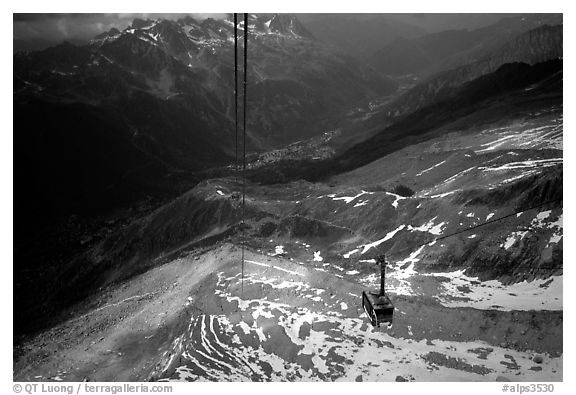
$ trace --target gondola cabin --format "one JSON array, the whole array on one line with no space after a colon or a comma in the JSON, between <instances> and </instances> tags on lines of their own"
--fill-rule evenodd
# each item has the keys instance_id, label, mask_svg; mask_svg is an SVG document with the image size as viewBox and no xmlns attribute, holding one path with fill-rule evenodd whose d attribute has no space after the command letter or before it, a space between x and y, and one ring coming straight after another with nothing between
<instances>
[{"instance_id":1,"label":"gondola cabin","mask_svg":"<svg viewBox=\"0 0 576 395\"><path fill-rule=\"evenodd\" d=\"M381 283L380 292L367 291L363 291L362 296L362 306L364 310L374 326L378 328L381 323L386 323L391 324L393 320L394 308L393 304L385 293L385 256L379 256L378 259L381 269Z\"/></svg>"},{"instance_id":2,"label":"gondola cabin","mask_svg":"<svg viewBox=\"0 0 576 395\"><path fill-rule=\"evenodd\" d=\"M362 296L362 305L366 313L375 327L378 327L382 322L391 324L393 320L394 307L389 299L387 295L381 295L377 292L363 291Z\"/></svg>"}]
</instances>

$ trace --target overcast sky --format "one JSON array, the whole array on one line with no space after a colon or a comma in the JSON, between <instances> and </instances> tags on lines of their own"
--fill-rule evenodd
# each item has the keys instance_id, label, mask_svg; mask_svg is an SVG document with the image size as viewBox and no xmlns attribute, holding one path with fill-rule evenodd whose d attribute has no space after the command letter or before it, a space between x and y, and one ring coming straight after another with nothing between
<instances>
[{"instance_id":1,"label":"overcast sky","mask_svg":"<svg viewBox=\"0 0 576 395\"><path fill-rule=\"evenodd\" d=\"M13 46L14 51L23 49L32 50L42 49L66 40L75 43L85 43L97 35L114 27L121 30L129 26L134 18L160 18L177 19L190 15L197 19L204 19L208 17L223 18L225 14L141 14L136 13L116 14L13 14ZM473 29L493 23L502 18L504 14L447 14L372 14L378 17L394 19L416 26L428 32L459 28L468 28ZM331 18L326 14L299 14L302 20L311 21L317 18ZM347 14L360 20L369 14Z\"/></svg>"},{"instance_id":2,"label":"overcast sky","mask_svg":"<svg viewBox=\"0 0 576 395\"><path fill-rule=\"evenodd\" d=\"M74 42L85 42L97 35L114 27L121 30L130 25L133 19L138 18L144 19L149 18L158 18L177 19L190 15L197 19L204 19L208 17L223 18L224 14L141 14L134 13L128 14L13 14L13 38L14 50L23 49L38 49L67 40Z\"/></svg>"}]
</instances>

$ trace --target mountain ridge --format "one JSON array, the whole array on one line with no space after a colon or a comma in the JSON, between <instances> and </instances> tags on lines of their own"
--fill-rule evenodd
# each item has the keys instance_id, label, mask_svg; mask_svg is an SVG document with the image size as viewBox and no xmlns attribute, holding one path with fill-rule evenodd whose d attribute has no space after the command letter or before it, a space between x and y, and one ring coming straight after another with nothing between
<instances>
[{"instance_id":1,"label":"mountain ridge","mask_svg":"<svg viewBox=\"0 0 576 395\"><path fill-rule=\"evenodd\" d=\"M530 14L505 18L488 26L472 30L453 30L438 32L412 39L403 38L403 45L393 42L377 52L372 57L372 64L383 72L397 75L408 74L416 74L426 76L470 63L485 57L489 54L517 36L544 25L555 25L562 24L562 16L558 14ZM409 46L409 51L405 50L406 46Z\"/></svg>"}]
</instances>

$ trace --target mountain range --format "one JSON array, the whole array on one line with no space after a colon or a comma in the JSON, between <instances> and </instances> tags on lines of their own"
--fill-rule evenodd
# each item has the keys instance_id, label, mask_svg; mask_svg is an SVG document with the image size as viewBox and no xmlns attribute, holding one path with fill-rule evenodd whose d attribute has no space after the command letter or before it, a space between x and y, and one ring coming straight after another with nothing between
<instances>
[{"instance_id":1,"label":"mountain range","mask_svg":"<svg viewBox=\"0 0 576 395\"><path fill-rule=\"evenodd\" d=\"M14 55L14 110L19 150L17 170L23 174L16 178L28 180L18 190L26 189L20 201L34 195L42 200L44 213L61 213L96 212L147 196L163 196L170 191L183 191L181 185L190 185L198 180L194 173L211 167L231 163L235 150L233 99L233 27L230 19L197 21L190 17L177 20L136 20L123 31L113 29L98 36L88 45L80 46L66 43L38 52L19 52ZM315 39L294 17L282 15L258 16L250 15L248 118L247 143L249 150L262 150L310 137L328 130L351 103L360 103L394 91L396 83L359 62L336 53ZM40 168L32 164L36 161L50 163Z\"/></svg>"},{"instance_id":2,"label":"mountain range","mask_svg":"<svg viewBox=\"0 0 576 395\"><path fill-rule=\"evenodd\" d=\"M347 34L333 27L353 25L354 16L337 16L314 26L315 17L264 14L249 16L247 166L244 180L234 169L233 25L230 19L135 20L126 29L103 32L86 45L63 44L37 52L19 52L14 55L15 236L14 291L14 376L17 381L46 380L331 381L497 380L562 381L563 356L563 38L562 15L515 15L478 28L427 33L399 20L382 25L368 21L353 38L386 33L382 40L373 37L353 55L334 43ZM386 255L386 290L396 309L391 327L373 328L361 305L361 292L379 288L377 256Z\"/></svg>"},{"instance_id":3,"label":"mountain range","mask_svg":"<svg viewBox=\"0 0 576 395\"><path fill-rule=\"evenodd\" d=\"M395 75L411 74L428 75L453 68L484 59L507 43L523 33L546 25L553 26L562 24L562 16L557 14L530 14L518 16L508 17L488 26L472 30L465 29L444 31L420 36L415 38L401 37L378 50L372 55L370 60L372 65L386 74Z\"/></svg>"}]
</instances>

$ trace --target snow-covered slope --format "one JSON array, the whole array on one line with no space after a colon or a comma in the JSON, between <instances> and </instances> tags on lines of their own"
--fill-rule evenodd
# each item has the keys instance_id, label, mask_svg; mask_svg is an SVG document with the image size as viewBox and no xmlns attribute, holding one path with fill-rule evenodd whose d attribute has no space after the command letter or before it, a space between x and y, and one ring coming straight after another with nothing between
<instances>
[{"instance_id":1,"label":"snow-covered slope","mask_svg":"<svg viewBox=\"0 0 576 395\"><path fill-rule=\"evenodd\" d=\"M73 318L37 336L28 343L30 350L43 349L46 353L27 352L19 358L15 368L17 380L79 381L83 380L232 381L482 381L506 380L519 381L562 381L562 313L555 311L503 311L443 306L423 297L393 295L395 318L391 328L373 328L365 316L359 301L364 285L345 273L337 276L331 271L312 266L307 261L284 257L272 257L250 249L246 252L243 284L240 274L240 247L223 244L202 253L197 252L149 271L120 286L104 290L70 312Z\"/></svg>"},{"instance_id":2,"label":"snow-covered slope","mask_svg":"<svg viewBox=\"0 0 576 395\"><path fill-rule=\"evenodd\" d=\"M59 267L57 281L38 306L54 305L67 294L81 295L76 304L60 308L52 327L20 341L15 360L16 380L52 379L57 380L313 380L484 380L554 381L563 379L563 149L562 64L558 61L534 66L511 64L466 86L455 100L436 104L388 128L332 160L305 159L326 141L303 142L255 158L249 163L246 184L229 166L210 170L214 176L152 210L138 212L118 226L107 228L72 259ZM396 308L392 327L373 328L362 311L361 292L379 288L379 269L374 258L384 253L388 261L386 291ZM285 175L281 156L286 154L298 181L277 182ZM276 36L296 37L297 27L285 20ZM302 180L311 165L326 173L314 182ZM245 189L245 211L239 194ZM241 266L241 244L246 261Z\"/></svg>"},{"instance_id":3,"label":"snow-covered slope","mask_svg":"<svg viewBox=\"0 0 576 395\"><path fill-rule=\"evenodd\" d=\"M80 260L86 272L77 264L70 268L78 276L103 273L96 283L101 289L67 313L72 319L65 319L52 331L47 331L30 340L29 346L71 342L69 347L45 358L26 351L19 360L16 376L20 379L40 378L119 380L253 380L257 381L374 380L483 380L554 381L563 379L562 315L563 311L562 109L553 105L517 119L482 124L407 147L356 170L330 179L329 184L300 182L267 186L247 183L245 238L239 230L241 204L232 196L242 187L235 179L223 178L210 180L105 239ZM392 327L373 328L363 313L360 296L363 290L379 289L379 273L374 257L385 252L388 259L386 290L396 308ZM78 318L89 314L105 321L104 327L88 328ZM246 242L244 274L242 285L239 242ZM86 340L71 340L78 331L88 333ZM154 352L142 353L140 347L154 347ZM82 360L98 361L98 365L86 364ZM119 315L125 318L118 322L110 319ZM62 356L69 362L60 366Z\"/></svg>"}]
</instances>

